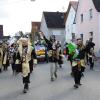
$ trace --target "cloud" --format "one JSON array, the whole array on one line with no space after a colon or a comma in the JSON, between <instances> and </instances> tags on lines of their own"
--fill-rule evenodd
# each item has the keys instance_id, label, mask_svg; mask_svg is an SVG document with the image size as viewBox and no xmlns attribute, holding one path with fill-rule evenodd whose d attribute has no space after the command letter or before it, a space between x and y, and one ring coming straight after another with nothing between
<instances>
[{"instance_id":1,"label":"cloud","mask_svg":"<svg viewBox=\"0 0 100 100\"><path fill-rule=\"evenodd\" d=\"M8 12L0 11L0 18L8 18L9 17L7 13ZM1 9L0 8L0 10L1 10Z\"/></svg>"},{"instance_id":2,"label":"cloud","mask_svg":"<svg viewBox=\"0 0 100 100\"><path fill-rule=\"evenodd\" d=\"M0 4L0 18L7 18L8 17L8 13L5 7L6 6L1 6Z\"/></svg>"},{"instance_id":3,"label":"cloud","mask_svg":"<svg viewBox=\"0 0 100 100\"><path fill-rule=\"evenodd\" d=\"M4 26L4 34L6 35L18 32L20 30L26 32L24 31L29 32L31 31L31 22L34 21L41 21L42 13L44 11L63 11L63 7L64 7L66 11L67 9L67 8L69 0L35 0L35 2L33 2L30 0L0 0L0 24L2 23Z\"/></svg>"}]
</instances>

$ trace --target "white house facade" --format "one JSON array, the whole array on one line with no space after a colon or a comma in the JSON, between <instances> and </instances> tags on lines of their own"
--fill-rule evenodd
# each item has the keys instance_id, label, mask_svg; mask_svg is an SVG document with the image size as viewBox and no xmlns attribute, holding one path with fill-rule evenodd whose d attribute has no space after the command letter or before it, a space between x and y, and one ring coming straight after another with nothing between
<instances>
[{"instance_id":1,"label":"white house facade","mask_svg":"<svg viewBox=\"0 0 100 100\"><path fill-rule=\"evenodd\" d=\"M78 36L79 36L84 39L83 40L84 44L86 41L87 40L91 39L89 38L93 39L93 41L95 44L95 52L99 52L100 50L100 6L98 6L97 6L99 2L99 5L100 5L100 0L79 0L78 6L76 14L76 19L75 17L76 23L77 28L76 26L76 28Z\"/></svg>"},{"instance_id":2,"label":"white house facade","mask_svg":"<svg viewBox=\"0 0 100 100\"><path fill-rule=\"evenodd\" d=\"M50 31L48 32L52 34L50 35L55 35L56 36L56 40L61 42L62 46L64 45L65 41L65 29L61 28L62 29L58 28L60 29L52 29L54 28L50 29L51 28L47 29Z\"/></svg>"},{"instance_id":3,"label":"white house facade","mask_svg":"<svg viewBox=\"0 0 100 100\"><path fill-rule=\"evenodd\" d=\"M69 4L68 9L66 13L67 13L65 24L66 36L66 42L70 41L68 40L73 40L75 38L76 32L76 24L74 24L74 22L76 11L77 6L78 2L72 1L70 1Z\"/></svg>"},{"instance_id":4,"label":"white house facade","mask_svg":"<svg viewBox=\"0 0 100 100\"><path fill-rule=\"evenodd\" d=\"M41 25L40 26L40 30L44 33L47 38L51 37L50 36L49 31L47 27L46 22L44 15L45 14L42 14Z\"/></svg>"}]
</instances>

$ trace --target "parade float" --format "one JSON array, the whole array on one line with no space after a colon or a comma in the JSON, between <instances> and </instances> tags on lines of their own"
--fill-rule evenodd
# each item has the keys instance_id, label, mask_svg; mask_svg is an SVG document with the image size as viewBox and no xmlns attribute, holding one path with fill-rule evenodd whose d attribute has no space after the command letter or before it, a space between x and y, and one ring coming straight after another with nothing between
<instances>
[{"instance_id":1,"label":"parade float","mask_svg":"<svg viewBox=\"0 0 100 100\"><path fill-rule=\"evenodd\" d=\"M46 60L46 47L44 41L45 40L42 40L35 42L35 49L37 57L38 62L45 62Z\"/></svg>"},{"instance_id":2,"label":"parade float","mask_svg":"<svg viewBox=\"0 0 100 100\"><path fill-rule=\"evenodd\" d=\"M38 45L40 44L36 45L35 44L35 49L37 57L38 62L45 61L45 46L43 45Z\"/></svg>"}]
</instances>

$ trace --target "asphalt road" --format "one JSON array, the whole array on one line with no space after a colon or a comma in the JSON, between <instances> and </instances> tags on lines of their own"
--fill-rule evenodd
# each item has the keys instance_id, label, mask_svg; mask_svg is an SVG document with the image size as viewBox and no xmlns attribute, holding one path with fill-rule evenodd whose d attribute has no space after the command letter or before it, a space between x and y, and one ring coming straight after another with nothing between
<instances>
[{"instance_id":1,"label":"asphalt road","mask_svg":"<svg viewBox=\"0 0 100 100\"><path fill-rule=\"evenodd\" d=\"M58 69L58 78L53 82L50 81L50 66L49 62L47 65L46 63L42 64L38 64L34 70L34 71L31 75L31 79L30 88L27 94L23 94L23 86L21 74L16 75L18 76L14 76L13 77L11 68L9 67L8 71L4 72L3 71L0 75L0 100L100 100L100 65L100 61L96 62L94 70L92 72L89 68L89 66L88 65L84 74L85 76L83 77L81 83L83 84L78 89L74 89L73 87L74 83L73 79L70 75L70 63L65 61L63 65L63 69Z\"/></svg>"}]
</instances>

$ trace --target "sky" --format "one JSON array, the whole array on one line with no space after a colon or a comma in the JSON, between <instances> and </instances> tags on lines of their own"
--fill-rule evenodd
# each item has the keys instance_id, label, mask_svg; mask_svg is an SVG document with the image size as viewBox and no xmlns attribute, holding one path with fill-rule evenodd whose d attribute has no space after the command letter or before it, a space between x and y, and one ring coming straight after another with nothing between
<instances>
[{"instance_id":1,"label":"sky","mask_svg":"<svg viewBox=\"0 0 100 100\"><path fill-rule=\"evenodd\" d=\"M18 32L18 31L29 32L31 31L31 22L34 21L41 21L42 16L42 12L45 11L50 11L54 12L56 11L60 11L62 12L67 11L67 8L70 0L34 0L36 1L30 0L0 0L0 25L4 25L3 26L4 35L11 35L11 36ZM76 0L71 0L74 1L78 1Z\"/></svg>"}]
</instances>

